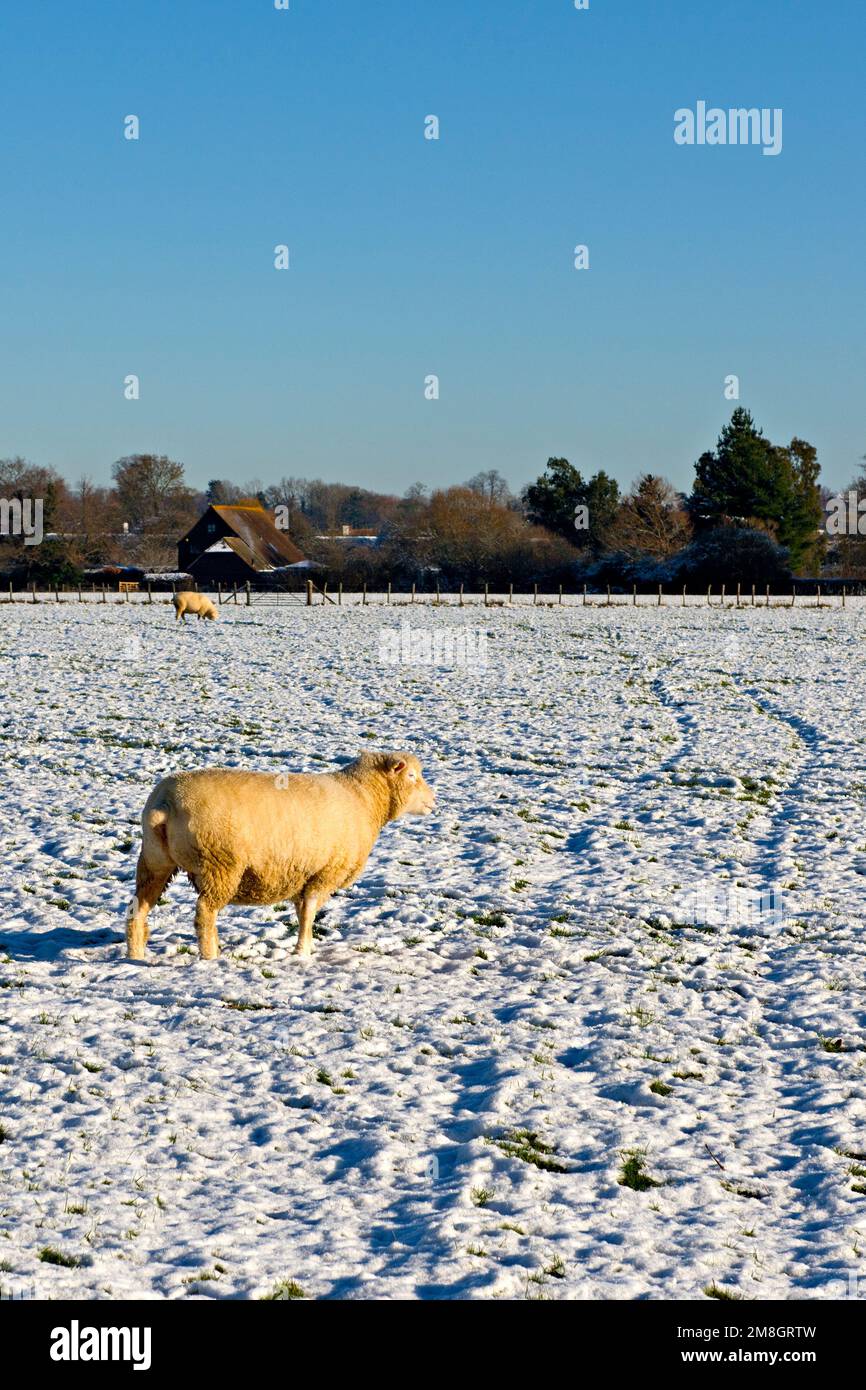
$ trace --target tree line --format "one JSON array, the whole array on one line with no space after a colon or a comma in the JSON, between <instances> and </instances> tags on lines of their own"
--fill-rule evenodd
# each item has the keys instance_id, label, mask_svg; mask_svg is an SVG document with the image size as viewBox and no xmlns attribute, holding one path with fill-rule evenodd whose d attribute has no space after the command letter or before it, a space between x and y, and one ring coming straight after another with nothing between
<instances>
[{"instance_id":1,"label":"tree line","mask_svg":"<svg viewBox=\"0 0 866 1390\"><path fill-rule=\"evenodd\" d=\"M416 483L401 496L336 482L288 476L275 483L213 479L203 491L188 486L183 465L163 455L139 454L115 462L110 486L97 486L86 476L71 486L54 469L15 458L0 460L0 497L43 498L44 541L37 547L26 547L14 535L0 538L0 570L29 580L74 582L85 569L112 562L150 570L174 568L177 542L209 505L255 499L271 512L280 507L281 520L304 555L325 567L330 578L347 586L384 583L525 585L535 583L778 582L793 574L816 575L825 559L824 502L816 448L797 436L787 445L772 444L745 409L737 408L714 446L697 459L691 493L678 492L666 478L645 471L626 492L602 469L587 478L565 458L550 458L541 474L516 496L496 468L479 472L462 485L432 490ZM836 546L832 559L854 577L866 577L866 538L854 537ZM346 527L375 532L376 545L351 545L334 538ZM862 469L850 486L866 496L866 475Z\"/></svg>"}]
</instances>

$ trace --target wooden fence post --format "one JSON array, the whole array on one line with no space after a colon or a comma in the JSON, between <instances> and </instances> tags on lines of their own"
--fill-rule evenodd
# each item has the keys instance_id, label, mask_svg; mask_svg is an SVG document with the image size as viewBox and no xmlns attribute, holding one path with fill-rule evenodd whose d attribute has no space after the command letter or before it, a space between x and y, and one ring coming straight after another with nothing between
<instances>
[{"instance_id":1,"label":"wooden fence post","mask_svg":"<svg viewBox=\"0 0 866 1390\"><path fill-rule=\"evenodd\" d=\"M845 608L846 604L846 593L847 591L846 586L843 585L842 594L842 607ZM10 596L11 594L11 584L10 586Z\"/></svg>"},{"instance_id":2,"label":"wooden fence post","mask_svg":"<svg viewBox=\"0 0 866 1390\"><path fill-rule=\"evenodd\" d=\"M563 601L563 587L561 583L559 586L559 604L562 605Z\"/></svg>"},{"instance_id":3,"label":"wooden fence post","mask_svg":"<svg viewBox=\"0 0 866 1390\"><path fill-rule=\"evenodd\" d=\"M637 588L636 583L633 583L633 606L636 606L637 602Z\"/></svg>"},{"instance_id":4,"label":"wooden fence post","mask_svg":"<svg viewBox=\"0 0 866 1390\"><path fill-rule=\"evenodd\" d=\"M819 584L817 587L817 607L820 608L821 606L821 587Z\"/></svg>"},{"instance_id":5,"label":"wooden fence post","mask_svg":"<svg viewBox=\"0 0 866 1390\"><path fill-rule=\"evenodd\" d=\"M391 603L392 585L389 580L387 587L387 602L390 606Z\"/></svg>"},{"instance_id":6,"label":"wooden fence post","mask_svg":"<svg viewBox=\"0 0 866 1390\"><path fill-rule=\"evenodd\" d=\"M533 605L537 607L538 601L538 584L534 584L533 597Z\"/></svg>"},{"instance_id":7,"label":"wooden fence post","mask_svg":"<svg viewBox=\"0 0 866 1390\"><path fill-rule=\"evenodd\" d=\"M416 584L413 582L411 589L411 593L410 602L414 604L416 597Z\"/></svg>"},{"instance_id":8,"label":"wooden fence post","mask_svg":"<svg viewBox=\"0 0 866 1390\"><path fill-rule=\"evenodd\" d=\"M367 585L365 581L362 587L362 606L366 606L367 602Z\"/></svg>"},{"instance_id":9,"label":"wooden fence post","mask_svg":"<svg viewBox=\"0 0 866 1390\"><path fill-rule=\"evenodd\" d=\"M508 601L510 605L513 604L513 581L509 585L509 594Z\"/></svg>"},{"instance_id":10,"label":"wooden fence post","mask_svg":"<svg viewBox=\"0 0 866 1390\"><path fill-rule=\"evenodd\" d=\"M658 586L658 606L662 606L662 586L660 583Z\"/></svg>"},{"instance_id":11,"label":"wooden fence post","mask_svg":"<svg viewBox=\"0 0 866 1390\"><path fill-rule=\"evenodd\" d=\"M485 609L489 604L489 583L485 581L484 588L484 603Z\"/></svg>"},{"instance_id":12,"label":"wooden fence post","mask_svg":"<svg viewBox=\"0 0 866 1390\"><path fill-rule=\"evenodd\" d=\"M710 583L707 590L707 605L710 606L711 604L711 594L712 586Z\"/></svg>"},{"instance_id":13,"label":"wooden fence post","mask_svg":"<svg viewBox=\"0 0 866 1390\"><path fill-rule=\"evenodd\" d=\"M686 586L684 583L682 593L682 606L685 607L687 606L686 601Z\"/></svg>"},{"instance_id":14,"label":"wooden fence post","mask_svg":"<svg viewBox=\"0 0 866 1390\"><path fill-rule=\"evenodd\" d=\"M342 580L338 587L338 605L342 607L343 585Z\"/></svg>"},{"instance_id":15,"label":"wooden fence post","mask_svg":"<svg viewBox=\"0 0 866 1390\"><path fill-rule=\"evenodd\" d=\"M246 597L246 605L247 607L251 606L251 584L249 580L245 583Z\"/></svg>"},{"instance_id":16,"label":"wooden fence post","mask_svg":"<svg viewBox=\"0 0 866 1390\"><path fill-rule=\"evenodd\" d=\"M754 607L756 599L756 586L752 583L751 590L751 606Z\"/></svg>"},{"instance_id":17,"label":"wooden fence post","mask_svg":"<svg viewBox=\"0 0 866 1390\"><path fill-rule=\"evenodd\" d=\"M611 606L611 586L608 584L606 587L607 598L606 602L606 606Z\"/></svg>"},{"instance_id":18,"label":"wooden fence post","mask_svg":"<svg viewBox=\"0 0 866 1390\"><path fill-rule=\"evenodd\" d=\"M587 587L585 583L583 586L583 606L586 606L587 600Z\"/></svg>"},{"instance_id":19,"label":"wooden fence post","mask_svg":"<svg viewBox=\"0 0 866 1390\"><path fill-rule=\"evenodd\" d=\"M770 608L770 587L768 583L766 586L766 607Z\"/></svg>"},{"instance_id":20,"label":"wooden fence post","mask_svg":"<svg viewBox=\"0 0 866 1390\"><path fill-rule=\"evenodd\" d=\"M311 580L307 579L306 584L306 606L312 606L313 598L313 585Z\"/></svg>"},{"instance_id":21,"label":"wooden fence post","mask_svg":"<svg viewBox=\"0 0 866 1390\"><path fill-rule=\"evenodd\" d=\"M740 582L737 583L736 606L738 608L740 607L741 593L741 584Z\"/></svg>"}]
</instances>

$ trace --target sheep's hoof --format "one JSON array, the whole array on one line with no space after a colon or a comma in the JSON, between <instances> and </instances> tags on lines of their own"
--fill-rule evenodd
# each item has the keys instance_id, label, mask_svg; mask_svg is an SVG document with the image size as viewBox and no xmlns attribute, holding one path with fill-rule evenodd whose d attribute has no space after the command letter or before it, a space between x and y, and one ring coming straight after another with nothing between
<instances>
[{"instance_id":1,"label":"sheep's hoof","mask_svg":"<svg viewBox=\"0 0 866 1390\"><path fill-rule=\"evenodd\" d=\"M294 955L303 958L309 958L312 954L312 947L309 945L305 946L298 944L295 949Z\"/></svg>"}]
</instances>

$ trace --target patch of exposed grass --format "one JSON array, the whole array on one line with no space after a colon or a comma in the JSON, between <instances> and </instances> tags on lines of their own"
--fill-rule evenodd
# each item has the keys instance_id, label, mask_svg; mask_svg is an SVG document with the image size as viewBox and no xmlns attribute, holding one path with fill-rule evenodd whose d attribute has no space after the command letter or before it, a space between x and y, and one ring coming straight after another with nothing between
<instances>
[{"instance_id":1,"label":"patch of exposed grass","mask_svg":"<svg viewBox=\"0 0 866 1390\"><path fill-rule=\"evenodd\" d=\"M306 1299L308 1296L299 1284L293 1280L285 1279L278 1282L269 1294L262 1295L259 1301L286 1301Z\"/></svg>"},{"instance_id":2,"label":"patch of exposed grass","mask_svg":"<svg viewBox=\"0 0 866 1390\"><path fill-rule=\"evenodd\" d=\"M761 1201L765 1199L766 1193L726 1180L722 1180L721 1185L726 1191L744 1198Z\"/></svg>"},{"instance_id":3,"label":"patch of exposed grass","mask_svg":"<svg viewBox=\"0 0 866 1390\"><path fill-rule=\"evenodd\" d=\"M525 1129L510 1130L503 1136L496 1138L492 1137L488 1140L508 1156L516 1158L525 1163L533 1165L543 1171L558 1173L566 1173L570 1171L555 1155L556 1151L554 1147L542 1142L536 1132Z\"/></svg>"},{"instance_id":4,"label":"patch of exposed grass","mask_svg":"<svg viewBox=\"0 0 866 1390\"><path fill-rule=\"evenodd\" d=\"M80 1267L81 1262L77 1257L66 1254L56 1247L46 1246L41 1249L38 1255L38 1260L45 1263L66 1268L76 1268Z\"/></svg>"},{"instance_id":5,"label":"patch of exposed grass","mask_svg":"<svg viewBox=\"0 0 866 1390\"><path fill-rule=\"evenodd\" d=\"M471 919L478 925L504 928L507 924L504 912L499 911L484 913L475 913L471 914Z\"/></svg>"},{"instance_id":6,"label":"patch of exposed grass","mask_svg":"<svg viewBox=\"0 0 866 1390\"><path fill-rule=\"evenodd\" d=\"M646 1150L632 1149L623 1151L621 1155L623 1161L618 1180L619 1185L625 1186L637 1192L642 1192L664 1185L651 1177L646 1170Z\"/></svg>"}]
</instances>

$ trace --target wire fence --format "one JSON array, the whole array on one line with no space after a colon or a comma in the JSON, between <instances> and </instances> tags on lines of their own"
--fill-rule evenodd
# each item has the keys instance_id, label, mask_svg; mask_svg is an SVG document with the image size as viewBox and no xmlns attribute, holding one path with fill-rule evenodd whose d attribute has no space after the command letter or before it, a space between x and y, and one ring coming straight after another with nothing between
<instances>
[{"instance_id":1,"label":"wire fence","mask_svg":"<svg viewBox=\"0 0 866 1390\"><path fill-rule=\"evenodd\" d=\"M651 590L634 585L630 591L616 588L565 590L562 586L552 591L536 586L530 591L494 590L489 586L471 590L462 585L453 590L421 590L413 586L398 590L391 587L375 591L320 587L310 582L304 590L254 589L250 586L206 586L196 591L210 597L218 607L255 608L424 606L433 607L667 607L715 606L720 608L791 607L845 608L852 599L863 596L864 586L857 584L828 587L813 583L794 584L789 591L771 593L770 586L718 585L698 591L682 586L674 589L660 585ZM56 604L171 605L176 592L186 591L180 586L123 584L118 588L92 585L54 586L14 590L11 584L0 602L22 605Z\"/></svg>"}]
</instances>

